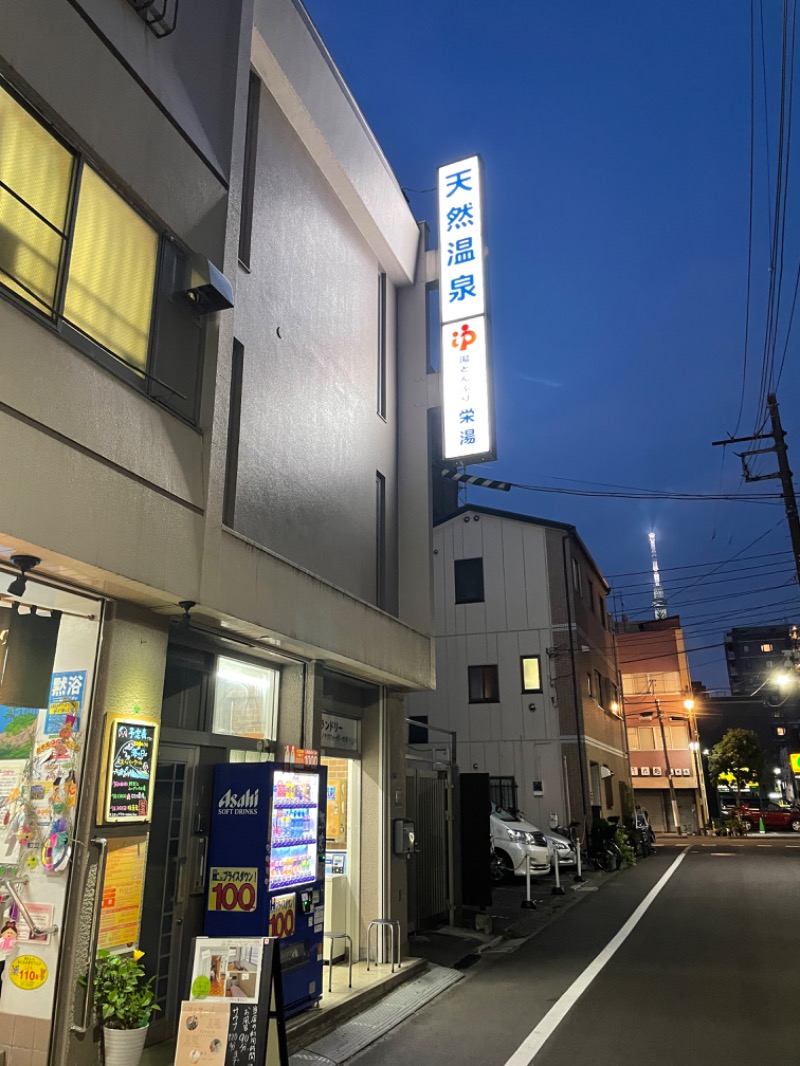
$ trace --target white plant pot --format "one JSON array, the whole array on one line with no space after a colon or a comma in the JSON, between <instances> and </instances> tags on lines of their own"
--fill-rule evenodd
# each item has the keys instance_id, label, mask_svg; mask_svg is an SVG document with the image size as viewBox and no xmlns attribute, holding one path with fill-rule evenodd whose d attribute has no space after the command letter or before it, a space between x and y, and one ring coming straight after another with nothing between
<instances>
[{"instance_id":1,"label":"white plant pot","mask_svg":"<svg viewBox=\"0 0 800 1066\"><path fill-rule=\"evenodd\" d=\"M103 1027L104 1056L105 1066L139 1066L142 1057L148 1026L136 1029L122 1030Z\"/></svg>"}]
</instances>

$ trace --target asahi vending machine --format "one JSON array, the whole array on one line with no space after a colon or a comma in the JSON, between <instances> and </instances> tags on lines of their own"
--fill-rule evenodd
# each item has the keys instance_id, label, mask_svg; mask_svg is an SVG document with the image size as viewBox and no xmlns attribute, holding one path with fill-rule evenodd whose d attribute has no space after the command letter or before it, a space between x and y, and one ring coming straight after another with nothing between
<instances>
[{"instance_id":1,"label":"asahi vending machine","mask_svg":"<svg viewBox=\"0 0 800 1066\"><path fill-rule=\"evenodd\" d=\"M284 998L287 1017L313 1005L321 998L325 875L325 825L327 772L324 767L273 763L251 764L235 763L216 766L209 850L208 886L205 933L211 937L267 936L279 938Z\"/></svg>"}]
</instances>

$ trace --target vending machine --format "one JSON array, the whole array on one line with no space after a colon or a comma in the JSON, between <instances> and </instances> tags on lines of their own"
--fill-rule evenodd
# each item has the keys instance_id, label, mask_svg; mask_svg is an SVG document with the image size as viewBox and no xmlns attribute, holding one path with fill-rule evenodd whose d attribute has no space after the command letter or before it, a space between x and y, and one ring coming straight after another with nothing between
<instances>
[{"instance_id":1,"label":"vending machine","mask_svg":"<svg viewBox=\"0 0 800 1066\"><path fill-rule=\"evenodd\" d=\"M324 912L327 771L325 767L270 763L252 764L235 763L216 766L210 835L205 934L214 937L267 936L279 938L284 998L287 1017L313 1005L321 998Z\"/></svg>"}]
</instances>

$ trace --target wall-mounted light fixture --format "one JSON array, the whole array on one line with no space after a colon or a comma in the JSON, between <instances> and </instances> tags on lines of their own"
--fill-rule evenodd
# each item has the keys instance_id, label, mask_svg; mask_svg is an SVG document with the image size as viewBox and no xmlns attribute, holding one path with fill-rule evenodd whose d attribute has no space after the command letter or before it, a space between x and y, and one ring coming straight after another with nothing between
<instances>
[{"instance_id":1,"label":"wall-mounted light fixture","mask_svg":"<svg viewBox=\"0 0 800 1066\"><path fill-rule=\"evenodd\" d=\"M41 563L41 559L31 555L19 554L10 556L11 563L20 571L20 575L12 581L7 590L8 595L22 597L25 593L27 581L27 573L36 567Z\"/></svg>"},{"instance_id":2,"label":"wall-mounted light fixture","mask_svg":"<svg viewBox=\"0 0 800 1066\"><path fill-rule=\"evenodd\" d=\"M206 315L234 307L232 284L209 260L197 255L191 261L189 272L189 285L184 294L193 303L198 314Z\"/></svg>"}]
</instances>

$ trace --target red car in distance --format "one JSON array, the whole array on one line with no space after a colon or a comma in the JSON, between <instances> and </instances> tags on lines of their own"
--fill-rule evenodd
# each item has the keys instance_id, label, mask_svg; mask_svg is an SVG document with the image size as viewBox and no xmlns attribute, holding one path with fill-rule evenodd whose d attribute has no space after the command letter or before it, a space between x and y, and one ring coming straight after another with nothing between
<instances>
[{"instance_id":1,"label":"red car in distance","mask_svg":"<svg viewBox=\"0 0 800 1066\"><path fill-rule=\"evenodd\" d=\"M764 801L763 807L754 805L750 806L743 802L740 811L740 817L745 831L755 832L759 831L759 820L763 818L764 830L778 830L791 831L800 833L800 807L784 806L771 801Z\"/></svg>"}]
</instances>

